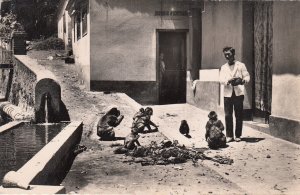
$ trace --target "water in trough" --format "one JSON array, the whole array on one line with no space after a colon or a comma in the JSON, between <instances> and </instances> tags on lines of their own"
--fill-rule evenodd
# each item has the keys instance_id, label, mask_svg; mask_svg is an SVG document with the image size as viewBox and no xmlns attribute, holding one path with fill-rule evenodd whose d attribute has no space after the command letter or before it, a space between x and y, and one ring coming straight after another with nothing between
<instances>
[{"instance_id":1,"label":"water in trough","mask_svg":"<svg viewBox=\"0 0 300 195\"><path fill-rule=\"evenodd\" d=\"M20 168L29 160L50 141L65 127L69 124L67 123L56 123L44 125L40 124L35 124L25 123L20 126L4 132L0 134L0 185L2 184L2 180L5 174L11 170L16 171Z\"/></svg>"}]
</instances>

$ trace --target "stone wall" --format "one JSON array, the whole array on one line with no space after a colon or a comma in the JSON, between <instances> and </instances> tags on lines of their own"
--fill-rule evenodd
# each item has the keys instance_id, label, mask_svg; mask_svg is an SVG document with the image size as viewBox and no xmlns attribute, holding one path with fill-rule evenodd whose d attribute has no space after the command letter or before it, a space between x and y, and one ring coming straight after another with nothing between
<instances>
[{"instance_id":1,"label":"stone wall","mask_svg":"<svg viewBox=\"0 0 300 195\"><path fill-rule=\"evenodd\" d=\"M34 110L34 89L37 82L37 78L36 74L32 71L20 60L17 57L13 59L14 69L13 77L12 81L11 88L8 99L8 101L17 106L21 108L23 111L28 112L33 114Z\"/></svg>"},{"instance_id":2,"label":"stone wall","mask_svg":"<svg viewBox=\"0 0 300 195\"><path fill-rule=\"evenodd\" d=\"M10 91L7 100L14 105L20 108L21 112L26 113L21 115L27 116L29 115L32 120L38 123L49 122L69 121L70 119L67 111L64 104L61 100L61 90L60 86L56 81L55 77L52 72L48 71L37 63L36 60L32 59L25 55L15 55L13 61L14 66ZM49 119L45 119L45 105L47 103Z\"/></svg>"}]
</instances>

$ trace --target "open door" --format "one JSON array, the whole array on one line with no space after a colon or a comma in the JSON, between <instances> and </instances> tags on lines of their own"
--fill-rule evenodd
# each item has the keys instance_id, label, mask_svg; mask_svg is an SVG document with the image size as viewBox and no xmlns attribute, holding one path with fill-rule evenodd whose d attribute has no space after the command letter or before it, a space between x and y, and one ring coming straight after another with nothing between
<instances>
[{"instance_id":1,"label":"open door","mask_svg":"<svg viewBox=\"0 0 300 195\"><path fill-rule=\"evenodd\" d=\"M158 64L159 86L159 104L163 104L186 103L186 31L166 31L164 32L158 32L158 60L159 64ZM162 66L165 68L162 71Z\"/></svg>"}]
</instances>

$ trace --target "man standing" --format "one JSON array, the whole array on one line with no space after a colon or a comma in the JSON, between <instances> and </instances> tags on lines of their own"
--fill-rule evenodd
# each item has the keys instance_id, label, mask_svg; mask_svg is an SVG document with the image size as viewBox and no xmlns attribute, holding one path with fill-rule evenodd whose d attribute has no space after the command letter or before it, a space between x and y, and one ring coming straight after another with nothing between
<instances>
[{"instance_id":1,"label":"man standing","mask_svg":"<svg viewBox=\"0 0 300 195\"><path fill-rule=\"evenodd\" d=\"M227 142L233 141L233 118L232 116L234 108L236 120L235 131L235 137L236 137L235 141L239 142L241 139L243 123L243 111L244 89L244 84L250 82L250 77L249 73L246 68L245 64L236 60L235 59L235 49L231 47L226 47L222 50L227 61L227 64L222 65L220 73L220 82L224 87L224 101L225 121Z\"/></svg>"}]
</instances>

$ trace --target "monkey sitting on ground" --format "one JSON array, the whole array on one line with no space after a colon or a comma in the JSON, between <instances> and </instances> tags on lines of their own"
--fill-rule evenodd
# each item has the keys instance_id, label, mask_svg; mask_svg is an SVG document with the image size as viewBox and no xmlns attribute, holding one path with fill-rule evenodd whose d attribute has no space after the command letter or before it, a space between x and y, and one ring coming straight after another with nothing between
<instances>
[{"instance_id":1,"label":"monkey sitting on ground","mask_svg":"<svg viewBox=\"0 0 300 195\"><path fill-rule=\"evenodd\" d=\"M124 144L124 148L129 149L127 150L132 150L137 146L141 146L138 140L139 138L138 132L134 131L132 132L128 135L125 137Z\"/></svg>"},{"instance_id":2,"label":"monkey sitting on ground","mask_svg":"<svg viewBox=\"0 0 300 195\"><path fill-rule=\"evenodd\" d=\"M153 114L153 109L151 107L147 107L144 112L144 114L139 117L134 118L134 120L132 126L132 132L135 131L139 133L145 133L145 128L149 129L148 130L147 132L151 132L158 131L158 125L157 125L151 121L151 117ZM154 126L155 128L156 129L152 129L151 126Z\"/></svg>"},{"instance_id":3,"label":"monkey sitting on ground","mask_svg":"<svg viewBox=\"0 0 300 195\"><path fill-rule=\"evenodd\" d=\"M180 125L179 132L187 137L190 137L189 132L190 131L189 126L186 120L182 120Z\"/></svg>"},{"instance_id":4,"label":"monkey sitting on ground","mask_svg":"<svg viewBox=\"0 0 300 195\"><path fill-rule=\"evenodd\" d=\"M115 154L126 154L130 150L134 150L136 147L141 146L138 140L139 138L138 132L134 131L133 131L128 135L126 136L124 142L124 146L119 147L116 149L114 151Z\"/></svg>"},{"instance_id":5,"label":"monkey sitting on ground","mask_svg":"<svg viewBox=\"0 0 300 195\"><path fill-rule=\"evenodd\" d=\"M209 148L213 149L217 149L221 147L225 147L226 145L226 138L222 131L224 130L224 126L221 120L218 120L217 115L215 111L211 111L208 116L209 118L209 119L206 125L206 132L205 136L206 140L208 143Z\"/></svg>"},{"instance_id":6,"label":"monkey sitting on ground","mask_svg":"<svg viewBox=\"0 0 300 195\"><path fill-rule=\"evenodd\" d=\"M115 133L113 129L119 125L123 119L125 117L122 115L120 115L120 111L115 107L112 108L102 116L97 125L97 135L101 138L99 139L107 141L111 141L115 140Z\"/></svg>"},{"instance_id":7,"label":"monkey sitting on ground","mask_svg":"<svg viewBox=\"0 0 300 195\"><path fill-rule=\"evenodd\" d=\"M145 115L145 111L144 108L140 108L138 112L134 115L133 120L135 121L139 119L139 118L144 116Z\"/></svg>"}]
</instances>

